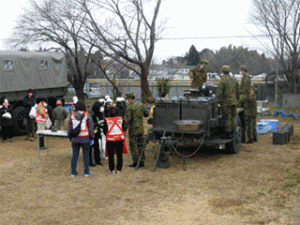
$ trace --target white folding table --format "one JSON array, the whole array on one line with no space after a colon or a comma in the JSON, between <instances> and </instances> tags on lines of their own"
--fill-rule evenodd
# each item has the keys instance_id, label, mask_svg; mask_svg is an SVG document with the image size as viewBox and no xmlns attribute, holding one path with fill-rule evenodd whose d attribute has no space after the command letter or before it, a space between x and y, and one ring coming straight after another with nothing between
<instances>
[{"instance_id":1,"label":"white folding table","mask_svg":"<svg viewBox=\"0 0 300 225\"><path fill-rule=\"evenodd\" d=\"M47 149L47 155L49 155L49 142L48 138L51 137L60 137L67 138L67 131L57 130L59 131L53 132L50 130L41 130L43 131L38 131L36 132L38 136L38 157L40 157L40 150ZM47 145L43 147L40 147L40 137L45 137L43 136L47 137Z\"/></svg>"}]
</instances>

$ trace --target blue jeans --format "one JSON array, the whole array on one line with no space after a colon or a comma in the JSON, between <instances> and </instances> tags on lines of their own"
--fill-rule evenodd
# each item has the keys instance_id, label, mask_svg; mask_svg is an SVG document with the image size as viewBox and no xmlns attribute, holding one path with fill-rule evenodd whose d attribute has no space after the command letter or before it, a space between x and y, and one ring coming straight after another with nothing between
<instances>
[{"instance_id":1,"label":"blue jeans","mask_svg":"<svg viewBox=\"0 0 300 225\"><path fill-rule=\"evenodd\" d=\"M72 143L72 150L73 152L71 162L71 175L77 175L77 164L79 156L80 148L81 146L82 148L83 155L84 169L84 174L90 174L89 167L89 143Z\"/></svg>"}]
</instances>

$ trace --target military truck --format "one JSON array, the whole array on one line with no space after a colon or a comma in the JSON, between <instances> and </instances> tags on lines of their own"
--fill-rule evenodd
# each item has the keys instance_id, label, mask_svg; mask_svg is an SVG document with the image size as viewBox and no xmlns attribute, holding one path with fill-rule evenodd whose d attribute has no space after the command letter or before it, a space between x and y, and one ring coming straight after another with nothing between
<instances>
[{"instance_id":1,"label":"military truck","mask_svg":"<svg viewBox=\"0 0 300 225\"><path fill-rule=\"evenodd\" d=\"M222 137L223 131L220 125L222 117L221 113L214 96L205 97L200 95L198 90L190 89L185 92L184 96L176 97L167 99L163 98L157 99L153 113L153 118L148 119L148 123L153 125L146 136L146 142L153 140L159 140L161 144L159 155L161 151L176 150L179 143L185 143L194 142L198 143L199 148L205 146L211 146L223 149L228 153L235 154L240 151L241 143L245 141L245 128L244 111L240 108L237 109L237 118L236 116L237 127L236 131L232 139L225 139Z\"/></svg>"},{"instance_id":2,"label":"military truck","mask_svg":"<svg viewBox=\"0 0 300 225\"><path fill-rule=\"evenodd\" d=\"M25 134L25 128L23 124L24 114L23 99L27 94L27 90L31 88L34 90L34 94L38 100L43 97L48 98L48 106L54 107L57 99L63 100L63 98L67 90L68 83L67 80L67 68L64 55L62 53L52 52L33 52L11 51L0 51L0 97L6 97L13 108L13 123L14 131L18 134Z\"/></svg>"}]
</instances>

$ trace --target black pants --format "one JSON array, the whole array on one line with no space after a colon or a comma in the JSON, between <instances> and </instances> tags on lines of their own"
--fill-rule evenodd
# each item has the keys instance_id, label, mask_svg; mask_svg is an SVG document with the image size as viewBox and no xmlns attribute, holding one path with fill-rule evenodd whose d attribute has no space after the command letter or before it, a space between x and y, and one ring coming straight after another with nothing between
<instances>
[{"instance_id":1,"label":"black pants","mask_svg":"<svg viewBox=\"0 0 300 225\"><path fill-rule=\"evenodd\" d=\"M12 139L13 135L13 129L12 125L8 125L6 126L2 126L2 134L3 140L7 140L7 138Z\"/></svg>"},{"instance_id":2,"label":"black pants","mask_svg":"<svg viewBox=\"0 0 300 225\"><path fill-rule=\"evenodd\" d=\"M106 142L106 146L108 155L109 169L111 171L115 170L114 153L116 150L117 158L117 164L116 169L120 171L122 170L123 164L122 152L123 148L123 141L119 141L115 142Z\"/></svg>"},{"instance_id":3,"label":"black pants","mask_svg":"<svg viewBox=\"0 0 300 225\"><path fill-rule=\"evenodd\" d=\"M94 143L92 146L91 145L89 150L90 164L94 163L93 162L93 153L94 151L94 156L95 162L96 164L100 164L101 160L100 155L99 143L99 139L101 138L99 130L96 134L95 132Z\"/></svg>"},{"instance_id":4,"label":"black pants","mask_svg":"<svg viewBox=\"0 0 300 225\"><path fill-rule=\"evenodd\" d=\"M27 119L26 117L27 123L25 126L25 127L26 134L29 138L30 136L35 137L36 129L35 118L31 119L33 118L28 117Z\"/></svg>"}]
</instances>

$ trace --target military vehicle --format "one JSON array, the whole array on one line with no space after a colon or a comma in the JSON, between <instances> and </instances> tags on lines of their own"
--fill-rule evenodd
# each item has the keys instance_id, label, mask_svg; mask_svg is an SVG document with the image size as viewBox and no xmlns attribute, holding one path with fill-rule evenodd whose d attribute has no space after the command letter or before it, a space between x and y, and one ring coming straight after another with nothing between
<instances>
[{"instance_id":1,"label":"military vehicle","mask_svg":"<svg viewBox=\"0 0 300 225\"><path fill-rule=\"evenodd\" d=\"M39 98L45 97L48 98L48 105L54 107L56 103L56 99L62 100L67 90L68 83L67 80L67 68L64 55L62 53L50 52L33 52L11 51L0 51L0 97L6 97L11 105L13 106L13 125L14 129L17 134L25 134L25 128L23 124L24 114L23 99L27 94L27 89L33 89L38 102Z\"/></svg>"},{"instance_id":2,"label":"military vehicle","mask_svg":"<svg viewBox=\"0 0 300 225\"><path fill-rule=\"evenodd\" d=\"M245 128L244 111L240 108L237 109L237 118L236 116L237 127L236 131L232 139L224 139L221 125L222 116L214 96L205 97L200 95L198 90L190 89L185 92L184 96L166 99L162 98L157 99L153 113L153 118L148 119L148 123L153 125L146 136L146 143L153 140L159 140L161 144L158 155L162 152L160 151L176 150L179 143L183 143L196 142L200 148L204 146L211 146L223 149L228 153L235 154L240 151L241 143L245 141Z\"/></svg>"}]
</instances>

